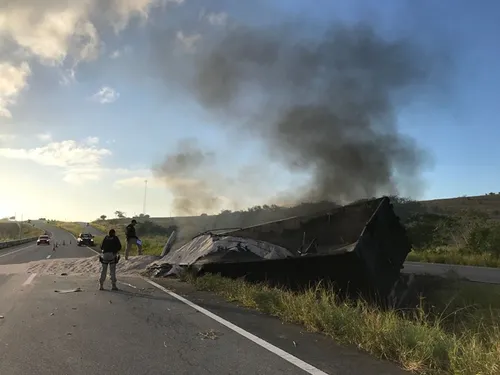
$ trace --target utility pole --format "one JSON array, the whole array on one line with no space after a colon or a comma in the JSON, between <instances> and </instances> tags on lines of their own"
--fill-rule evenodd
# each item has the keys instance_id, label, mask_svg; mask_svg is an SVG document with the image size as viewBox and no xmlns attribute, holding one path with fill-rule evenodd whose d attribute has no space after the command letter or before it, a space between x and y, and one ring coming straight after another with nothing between
<instances>
[{"instance_id":1,"label":"utility pole","mask_svg":"<svg viewBox=\"0 0 500 375\"><path fill-rule=\"evenodd\" d=\"M143 204L143 213L145 216L146 212L146 205L147 189L147 180L143 181L145 182L144 199Z\"/></svg>"},{"instance_id":2,"label":"utility pole","mask_svg":"<svg viewBox=\"0 0 500 375\"><path fill-rule=\"evenodd\" d=\"M18 225L19 229L19 234L18 239L21 240L22 238L22 226L23 218L23 214L21 214L21 222L17 221L17 216L16 217L16 221ZM17 215L17 213L15 214Z\"/></svg>"}]
</instances>

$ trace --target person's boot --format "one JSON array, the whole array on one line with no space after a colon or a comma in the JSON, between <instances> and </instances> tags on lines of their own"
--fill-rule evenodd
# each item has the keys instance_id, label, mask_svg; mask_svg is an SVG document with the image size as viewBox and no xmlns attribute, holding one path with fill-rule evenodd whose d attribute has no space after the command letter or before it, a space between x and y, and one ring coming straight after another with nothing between
<instances>
[{"instance_id":1,"label":"person's boot","mask_svg":"<svg viewBox=\"0 0 500 375\"><path fill-rule=\"evenodd\" d=\"M99 283L99 290L104 290L103 283Z\"/></svg>"},{"instance_id":2,"label":"person's boot","mask_svg":"<svg viewBox=\"0 0 500 375\"><path fill-rule=\"evenodd\" d=\"M113 282L112 286L112 290L116 291L119 290L115 282L114 284Z\"/></svg>"}]
</instances>

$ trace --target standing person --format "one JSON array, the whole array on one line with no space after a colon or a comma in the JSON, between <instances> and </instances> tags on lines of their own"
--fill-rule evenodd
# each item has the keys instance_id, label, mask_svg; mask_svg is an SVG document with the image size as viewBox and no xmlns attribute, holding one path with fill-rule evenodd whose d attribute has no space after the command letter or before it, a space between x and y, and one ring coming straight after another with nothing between
<instances>
[{"instance_id":1,"label":"standing person","mask_svg":"<svg viewBox=\"0 0 500 375\"><path fill-rule=\"evenodd\" d=\"M100 257L100 261L102 264L102 269L100 278L99 283L99 290L104 290L103 285L107 275L108 264L110 267L110 277L112 284L112 290L118 290L116 283L116 266L118 262L119 258L118 254L122 247L121 243L118 237L117 237L114 229L111 229L107 235L102 242L101 247L102 254Z\"/></svg>"},{"instance_id":2,"label":"standing person","mask_svg":"<svg viewBox=\"0 0 500 375\"><path fill-rule=\"evenodd\" d=\"M130 250L133 245L136 245L138 249L138 255L142 255L142 244L140 243L136 233L135 226L137 222L134 218L128 226L127 224L126 231L126 237L127 243L125 253L125 258L127 261Z\"/></svg>"}]
</instances>

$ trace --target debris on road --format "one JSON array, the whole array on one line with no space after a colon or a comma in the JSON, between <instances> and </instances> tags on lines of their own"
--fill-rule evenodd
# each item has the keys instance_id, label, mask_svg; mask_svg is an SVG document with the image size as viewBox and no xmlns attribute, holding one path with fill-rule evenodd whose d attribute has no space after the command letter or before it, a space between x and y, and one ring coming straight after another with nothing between
<instances>
[{"instance_id":1,"label":"debris on road","mask_svg":"<svg viewBox=\"0 0 500 375\"><path fill-rule=\"evenodd\" d=\"M4 316L2 315L0 315L0 319L4 319Z\"/></svg>"},{"instance_id":2,"label":"debris on road","mask_svg":"<svg viewBox=\"0 0 500 375\"><path fill-rule=\"evenodd\" d=\"M199 332L199 335L202 339L203 340L207 339L214 340L218 339L221 334L214 330L215 329L211 329L205 332Z\"/></svg>"},{"instance_id":3,"label":"debris on road","mask_svg":"<svg viewBox=\"0 0 500 375\"><path fill-rule=\"evenodd\" d=\"M131 287L135 289L137 289L137 287L131 284L119 281L117 282L120 284L125 285Z\"/></svg>"},{"instance_id":4,"label":"debris on road","mask_svg":"<svg viewBox=\"0 0 500 375\"><path fill-rule=\"evenodd\" d=\"M67 293L78 292L82 292L82 289L79 287L76 288L67 290L55 290L56 293Z\"/></svg>"}]
</instances>

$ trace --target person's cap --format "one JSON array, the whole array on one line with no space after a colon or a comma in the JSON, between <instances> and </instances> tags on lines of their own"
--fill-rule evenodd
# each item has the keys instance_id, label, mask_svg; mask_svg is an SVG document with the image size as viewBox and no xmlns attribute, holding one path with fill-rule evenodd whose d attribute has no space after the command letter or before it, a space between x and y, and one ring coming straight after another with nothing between
<instances>
[{"instance_id":1,"label":"person's cap","mask_svg":"<svg viewBox=\"0 0 500 375\"><path fill-rule=\"evenodd\" d=\"M109 231L109 235L112 236L116 234L114 233L116 233L114 229L110 229Z\"/></svg>"},{"instance_id":2,"label":"person's cap","mask_svg":"<svg viewBox=\"0 0 500 375\"><path fill-rule=\"evenodd\" d=\"M138 222L134 219L130 222L135 224Z\"/></svg>"}]
</instances>

